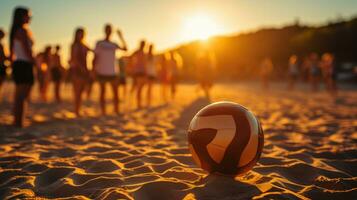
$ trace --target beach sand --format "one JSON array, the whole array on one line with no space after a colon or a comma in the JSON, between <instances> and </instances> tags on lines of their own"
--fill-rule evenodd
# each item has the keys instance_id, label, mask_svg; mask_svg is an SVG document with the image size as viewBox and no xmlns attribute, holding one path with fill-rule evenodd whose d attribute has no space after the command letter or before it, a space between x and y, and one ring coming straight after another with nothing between
<instances>
[{"instance_id":1,"label":"beach sand","mask_svg":"<svg viewBox=\"0 0 357 200\"><path fill-rule=\"evenodd\" d=\"M126 101L121 107L124 114L120 116L114 115L110 111L108 116L100 116L97 93L93 93L93 100L84 103L82 118L75 118L72 109L70 87L66 87L65 101L61 104L39 102L34 90L25 129L11 128L11 99L13 87L10 83L4 88L2 101L0 106L0 199L32 199L37 196L46 199L58 198L70 199L261 199L357 199L357 90L342 90L337 99L331 98L326 92L310 93L306 89L288 93L279 86L264 92L256 85L230 84L219 84L213 88L212 101L228 100L237 102L252 110L262 122L265 138L263 154L256 166L249 172L234 179L215 175L209 175L194 164L187 146L187 127L194 114L209 102L200 96L195 85L180 84L177 99L173 102L165 104L158 102L150 108L135 110L130 102Z\"/></svg>"}]
</instances>

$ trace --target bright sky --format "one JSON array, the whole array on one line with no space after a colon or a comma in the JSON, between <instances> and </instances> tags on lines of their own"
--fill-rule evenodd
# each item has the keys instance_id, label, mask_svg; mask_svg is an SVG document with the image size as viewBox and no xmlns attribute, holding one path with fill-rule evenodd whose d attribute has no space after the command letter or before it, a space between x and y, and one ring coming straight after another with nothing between
<instances>
[{"instance_id":1,"label":"bright sky","mask_svg":"<svg viewBox=\"0 0 357 200\"><path fill-rule=\"evenodd\" d=\"M181 43L197 39L203 39L216 34L222 35L227 34L233 34L243 31L255 30L263 26L280 26L291 23L298 17L301 23L318 24L335 19L339 16L348 18L357 14L357 0L351 0L234 0L107 0L102 1L90 0L25 0L0 0L0 26L8 33L14 7L21 5L29 7L32 11L33 15L31 26L36 41L35 50L42 50L45 44L62 44L64 56L67 59L69 46L73 38L74 29L78 26L84 26L87 31L87 39L89 46L93 47L96 40L103 38L103 24L110 23L122 30L131 51L138 46L138 41L144 38L156 45L156 49L161 50L172 47ZM116 36L112 38L117 40Z\"/></svg>"}]
</instances>

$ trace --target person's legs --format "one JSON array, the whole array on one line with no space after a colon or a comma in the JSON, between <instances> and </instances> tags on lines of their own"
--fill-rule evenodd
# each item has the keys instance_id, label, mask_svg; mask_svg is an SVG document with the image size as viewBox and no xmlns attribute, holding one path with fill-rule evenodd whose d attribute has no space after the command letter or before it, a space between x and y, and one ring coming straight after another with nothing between
<instances>
[{"instance_id":1,"label":"person's legs","mask_svg":"<svg viewBox=\"0 0 357 200\"><path fill-rule=\"evenodd\" d=\"M145 81L144 77L138 77L137 80L137 97L136 95L137 99L137 107L139 110L142 106L141 102L142 96L142 89L144 85L144 79Z\"/></svg>"},{"instance_id":2,"label":"person's legs","mask_svg":"<svg viewBox=\"0 0 357 200\"><path fill-rule=\"evenodd\" d=\"M23 125L24 112L26 105L26 99L28 96L30 92L31 88L32 85L28 84L17 84L15 88L14 107L13 109L14 113L14 122L13 124L18 127L22 127Z\"/></svg>"},{"instance_id":3,"label":"person's legs","mask_svg":"<svg viewBox=\"0 0 357 200\"><path fill-rule=\"evenodd\" d=\"M74 100L75 114L78 116L80 116L80 110L82 98L82 93L85 87L85 80L79 79L74 79L73 82Z\"/></svg>"},{"instance_id":4,"label":"person's legs","mask_svg":"<svg viewBox=\"0 0 357 200\"><path fill-rule=\"evenodd\" d=\"M115 78L115 80L113 80L110 82L112 90L113 96L114 109L115 113L119 114L119 101L118 86L118 82Z\"/></svg>"},{"instance_id":5,"label":"person's legs","mask_svg":"<svg viewBox=\"0 0 357 200\"><path fill-rule=\"evenodd\" d=\"M105 81L99 81L100 89L100 100L99 98L100 104L102 115L106 115L106 110L105 99L106 93L106 89L105 85L106 87Z\"/></svg>"},{"instance_id":6,"label":"person's legs","mask_svg":"<svg viewBox=\"0 0 357 200\"><path fill-rule=\"evenodd\" d=\"M148 80L147 84L148 82L147 95L147 105L150 106L151 106L152 92L152 87L153 81L152 80Z\"/></svg>"},{"instance_id":7,"label":"person's legs","mask_svg":"<svg viewBox=\"0 0 357 200\"><path fill-rule=\"evenodd\" d=\"M61 82L59 81L55 81L54 83L55 97L55 98L57 102L61 102L61 98L60 91Z\"/></svg>"}]
</instances>

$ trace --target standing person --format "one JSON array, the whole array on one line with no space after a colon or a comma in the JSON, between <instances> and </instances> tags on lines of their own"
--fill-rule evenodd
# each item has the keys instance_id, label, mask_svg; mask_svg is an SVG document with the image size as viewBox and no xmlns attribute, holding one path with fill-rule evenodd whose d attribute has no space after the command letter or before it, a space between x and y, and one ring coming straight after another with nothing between
<instances>
[{"instance_id":1,"label":"standing person","mask_svg":"<svg viewBox=\"0 0 357 200\"><path fill-rule=\"evenodd\" d=\"M337 74L334 62L334 57L333 55L329 53L325 53L322 57L321 62L322 75L323 75L324 82L326 86L327 91L331 93L332 95L336 95L337 94L336 79Z\"/></svg>"},{"instance_id":2,"label":"standing person","mask_svg":"<svg viewBox=\"0 0 357 200\"><path fill-rule=\"evenodd\" d=\"M138 50L135 51L132 55L133 63L134 61L132 68L133 66L133 85L134 83L133 87L135 91L136 89L136 97L137 107L138 109L142 108L142 104L141 100L142 94L142 89L145 84L146 80L146 66L145 68L146 60L146 56L144 50L147 41L143 40L140 43Z\"/></svg>"},{"instance_id":3,"label":"standing person","mask_svg":"<svg viewBox=\"0 0 357 200\"><path fill-rule=\"evenodd\" d=\"M51 68L51 74L52 80L54 83L54 95L57 102L61 102L61 98L60 89L63 75L65 70L64 69L61 63L60 51L61 47L58 45L56 45L54 54L51 55L51 65L50 70Z\"/></svg>"},{"instance_id":4,"label":"standing person","mask_svg":"<svg viewBox=\"0 0 357 200\"><path fill-rule=\"evenodd\" d=\"M70 67L73 86L74 96L74 110L76 115L80 117L80 109L82 101L82 95L90 77L90 73L87 67L87 55L90 49L85 43L85 30L82 28L77 28L75 32L74 40L71 46L70 63Z\"/></svg>"},{"instance_id":5,"label":"standing person","mask_svg":"<svg viewBox=\"0 0 357 200\"><path fill-rule=\"evenodd\" d=\"M47 102L47 95L48 87L50 80L50 71L49 66L50 68L51 52L51 46L46 46L44 51L40 53L36 56L37 76L37 77L39 84L39 91L40 97L43 102Z\"/></svg>"},{"instance_id":6,"label":"standing person","mask_svg":"<svg viewBox=\"0 0 357 200\"><path fill-rule=\"evenodd\" d=\"M299 68L297 60L298 62L298 57L295 55L291 55L289 59L288 70L288 87L286 87L290 90L294 90L295 86L295 84L299 76Z\"/></svg>"},{"instance_id":7,"label":"standing person","mask_svg":"<svg viewBox=\"0 0 357 200\"><path fill-rule=\"evenodd\" d=\"M311 85L311 89L313 92L318 91L320 82L320 79L321 73L319 59L318 55L316 53L312 53L310 54L309 71L309 80Z\"/></svg>"},{"instance_id":8,"label":"standing person","mask_svg":"<svg viewBox=\"0 0 357 200\"><path fill-rule=\"evenodd\" d=\"M169 88L169 76L168 65L167 58L169 54L167 53L160 56L159 67L159 80L160 78L162 98L165 103L167 103L167 95Z\"/></svg>"},{"instance_id":9,"label":"standing person","mask_svg":"<svg viewBox=\"0 0 357 200\"><path fill-rule=\"evenodd\" d=\"M155 81L157 77L156 60L154 55L153 52L154 47L152 43L149 47L147 58L146 70L147 74L147 82L148 86L147 91L147 105L150 106L151 106L152 98L152 89L154 82Z\"/></svg>"},{"instance_id":10,"label":"standing person","mask_svg":"<svg viewBox=\"0 0 357 200\"><path fill-rule=\"evenodd\" d=\"M126 43L120 30L116 31L123 46L121 46L111 41L112 27L109 23L105 27L105 39L97 42L94 52L95 53L93 63L95 73L100 85L100 103L102 114L106 116L106 106L105 102L106 90L106 83L110 83L112 90L113 94L114 106L114 111L119 115L119 107L118 86L118 81L117 77L118 71L115 64L116 59L115 58L115 54L116 50L121 50L126 51L127 49Z\"/></svg>"},{"instance_id":11,"label":"standing person","mask_svg":"<svg viewBox=\"0 0 357 200\"><path fill-rule=\"evenodd\" d=\"M197 79L207 99L210 100L210 89L212 88L213 84L215 64L215 55L207 49L206 49L199 53L197 57L196 64L196 73Z\"/></svg>"},{"instance_id":12,"label":"standing person","mask_svg":"<svg viewBox=\"0 0 357 200\"><path fill-rule=\"evenodd\" d=\"M3 30L1 28L0 30L0 95L1 93L1 89L2 85L5 80L6 76L6 67L5 62L7 59L7 58L4 47L3 48L2 39L4 38L5 34Z\"/></svg>"},{"instance_id":13,"label":"standing person","mask_svg":"<svg viewBox=\"0 0 357 200\"><path fill-rule=\"evenodd\" d=\"M171 99L175 99L176 94L177 90L177 85L179 78L179 73L180 69L182 66L182 59L180 55L176 52L172 52L170 53L169 68L169 77L171 93Z\"/></svg>"},{"instance_id":14,"label":"standing person","mask_svg":"<svg viewBox=\"0 0 357 200\"><path fill-rule=\"evenodd\" d=\"M10 59L12 66L12 75L15 82L14 112L14 125L18 127L23 127L23 122L24 112L26 105L26 100L29 96L32 86L34 82L34 77L33 70L34 60L32 48L33 44L33 38L32 33L29 27L31 16L29 9L22 7L17 7L14 11L13 20L10 33Z\"/></svg>"},{"instance_id":15,"label":"standing person","mask_svg":"<svg viewBox=\"0 0 357 200\"><path fill-rule=\"evenodd\" d=\"M122 56L118 61L119 67L119 97L120 95L120 88L122 88L123 92L123 99L126 99L127 95L127 69L130 64L130 58L126 56Z\"/></svg>"},{"instance_id":16,"label":"standing person","mask_svg":"<svg viewBox=\"0 0 357 200\"><path fill-rule=\"evenodd\" d=\"M260 73L262 81L262 88L265 89L269 89L270 85L270 81L271 75L273 71L274 66L273 65L272 60L268 57L266 57L262 62L260 68Z\"/></svg>"}]
</instances>

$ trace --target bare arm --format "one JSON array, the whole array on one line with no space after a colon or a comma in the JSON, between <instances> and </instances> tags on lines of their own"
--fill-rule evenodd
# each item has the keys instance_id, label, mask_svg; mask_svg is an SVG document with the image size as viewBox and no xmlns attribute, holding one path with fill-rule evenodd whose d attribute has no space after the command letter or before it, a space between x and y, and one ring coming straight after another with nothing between
<instances>
[{"instance_id":1,"label":"bare arm","mask_svg":"<svg viewBox=\"0 0 357 200\"><path fill-rule=\"evenodd\" d=\"M127 45L125 40L123 36L121 31L119 29L117 32L120 40L123 45L122 48L120 45L119 48L120 49L124 51L127 51L128 49L127 50Z\"/></svg>"}]
</instances>

